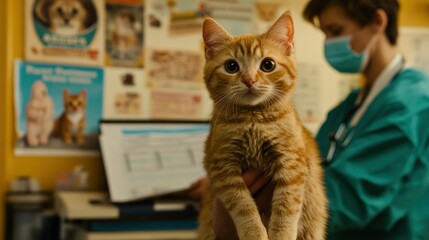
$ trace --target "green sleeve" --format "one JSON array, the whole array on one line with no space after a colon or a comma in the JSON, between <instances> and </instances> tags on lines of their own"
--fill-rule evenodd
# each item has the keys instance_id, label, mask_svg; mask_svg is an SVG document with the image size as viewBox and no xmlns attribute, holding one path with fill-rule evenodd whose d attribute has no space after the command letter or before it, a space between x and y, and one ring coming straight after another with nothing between
<instances>
[{"instance_id":1,"label":"green sleeve","mask_svg":"<svg viewBox=\"0 0 429 240\"><path fill-rule=\"evenodd\" d=\"M428 110L421 109L417 112L407 109L403 109L390 105L396 109L385 109L378 114L378 119L373 120L370 125L366 126L364 131L355 137L348 147L342 150L335 161L330 166L325 168L325 178L330 205L330 215L329 232L333 232L371 228L387 231L409 212L415 203L429 187L429 156L427 155L429 130L424 123L429 117Z\"/></svg>"}]
</instances>

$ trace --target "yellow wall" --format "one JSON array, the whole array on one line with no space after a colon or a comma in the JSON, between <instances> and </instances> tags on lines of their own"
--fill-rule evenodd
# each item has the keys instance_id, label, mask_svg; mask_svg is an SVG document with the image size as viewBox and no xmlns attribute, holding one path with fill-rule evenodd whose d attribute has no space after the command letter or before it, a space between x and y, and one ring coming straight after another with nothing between
<instances>
[{"instance_id":1,"label":"yellow wall","mask_svg":"<svg viewBox=\"0 0 429 240\"><path fill-rule=\"evenodd\" d=\"M400 24L402 26L428 27L429 27L429 0L400 0L401 6Z\"/></svg>"},{"instance_id":2,"label":"yellow wall","mask_svg":"<svg viewBox=\"0 0 429 240\"><path fill-rule=\"evenodd\" d=\"M4 222L3 218L4 214L4 210L2 208L4 201L3 195L5 187L5 155L6 145L1 143L4 143L8 140L6 134L2 133L6 125L6 111L4 111L6 105L4 96L1 96L6 92L2 89L6 89L6 83L5 78L6 74L6 36L5 38L6 32L6 1L0 1L0 239L3 239L4 233Z\"/></svg>"},{"instance_id":3,"label":"yellow wall","mask_svg":"<svg viewBox=\"0 0 429 240\"><path fill-rule=\"evenodd\" d=\"M90 171L92 189L101 189L105 187L101 162L100 157L87 157L83 158L73 157L63 157L59 158L47 157L18 157L13 155L13 148L16 137L14 129L13 90L13 63L15 58L24 58L24 52L23 48L24 40L24 23L23 4L24 0L0 0L0 97L0 204L0 216L4 216L4 212L3 203L4 199L3 195L11 179L24 175L29 175L39 179L44 190L50 190L54 189L55 179L60 172L71 171L75 165L82 165ZM402 10L400 18L401 25L412 26L424 26L429 27L429 0L402 0ZM0 217L0 240L3 239L4 232L4 219Z\"/></svg>"},{"instance_id":4,"label":"yellow wall","mask_svg":"<svg viewBox=\"0 0 429 240\"><path fill-rule=\"evenodd\" d=\"M7 189L11 179L21 176L31 176L39 179L43 190L51 190L55 189L55 180L59 173L72 171L74 166L81 165L90 171L90 189L103 189L106 185L103 178L102 162L100 157L62 157L58 158L52 157L18 157L14 155L13 150L16 139L14 120L13 95L13 64L15 59L23 59L24 55L24 0L0 0L0 24L1 28L0 37L0 54L1 58L0 67L0 201L0 240L4 238L4 194Z\"/></svg>"}]
</instances>

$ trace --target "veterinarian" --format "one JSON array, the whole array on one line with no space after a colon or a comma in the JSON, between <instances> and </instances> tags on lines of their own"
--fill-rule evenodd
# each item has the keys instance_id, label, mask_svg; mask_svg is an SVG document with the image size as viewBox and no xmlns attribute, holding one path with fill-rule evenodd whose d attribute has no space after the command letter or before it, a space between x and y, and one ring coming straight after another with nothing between
<instances>
[{"instance_id":1,"label":"veterinarian","mask_svg":"<svg viewBox=\"0 0 429 240\"><path fill-rule=\"evenodd\" d=\"M325 171L325 182L330 203L329 207L330 217L327 239L392 240L429 240L429 126L427 122L429 118L429 77L421 71L405 67L405 61L396 48L398 33L398 18L399 4L397 0L311 0L306 7L304 13L305 19L319 27L326 36L325 47L325 56L330 65L341 73L361 73L366 80L362 88L353 92L329 113L316 138L319 145ZM268 178L254 169L244 173L244 178L261 211L269 208L273 190ZM214 228L219 239L231 240L236 236L234 225L220 201L215 201ZM191 193L203 189L206 179L191 187Z\"/></svg>"}]
</instances>

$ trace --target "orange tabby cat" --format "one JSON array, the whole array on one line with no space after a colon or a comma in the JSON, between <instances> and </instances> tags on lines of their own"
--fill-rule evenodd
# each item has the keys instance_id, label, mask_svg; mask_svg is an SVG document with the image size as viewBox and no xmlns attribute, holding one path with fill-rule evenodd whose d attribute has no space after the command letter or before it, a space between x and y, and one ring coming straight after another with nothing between
<instances>
[{"instance_id":1,"label":"orange tabby cat","mask_svg":"<svg viewBox=\"0 0 429 240\"><path fill-rule=\"evenodd\" d=\"M323 183L318 149L312 136L302 125L292 104L292 91L296 82L297 68L293 54L294 29L292 19L289 13L284 13L266 34L260 35L231 36L211 18L204 20L203 33L206 49L205 82L214 103L214 109L211 124L211 131L206 143L204 165L211 183L209 194L206 198L200 216L200 239L208 240L216 238L212 228L213 194L217 196L230 214L236 227L240 240L296 240L324 239L327 216L327 200ZM257 207L242 177L243 172L250 168L259 169L272 179L275 186L272 202L271 217L265 221L261 220Z\"/></svg>"},{"instance_id":2,"label":"orange tabby cat","mask_svg":"<svg viewBox=\"0 0 429 240\"><path fill-rule=\"evenodd\" d=\"M69 144L73 143L73 139L75 138L78 144L84 144L85 115L86 103L86 93L83 89L79 94L71 95L68 90L64 90L63 94L64 98L64 107L65 111L56 122L55 130L55 134L61 137L65 143Z\"/></svg>"}]
</instances>

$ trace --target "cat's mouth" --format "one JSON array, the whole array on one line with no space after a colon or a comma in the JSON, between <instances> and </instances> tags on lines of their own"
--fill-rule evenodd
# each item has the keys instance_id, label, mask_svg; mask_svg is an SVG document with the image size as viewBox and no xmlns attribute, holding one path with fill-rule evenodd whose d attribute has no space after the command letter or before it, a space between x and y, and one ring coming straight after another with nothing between
<instances>
[{"instance_id":1,"label":"cat's mouth","mask_svg":"<svg viewBox=\"0 0 429 240\"><path fill-rule=\"evenodd\" d=\"M260 95L260 93L253 87L252 87L248 89L243 96L246 97L259 97Z\"/></svg>"}]
</instances>

